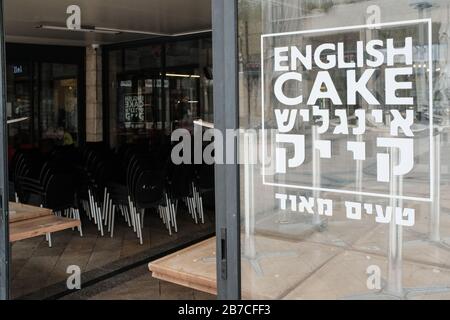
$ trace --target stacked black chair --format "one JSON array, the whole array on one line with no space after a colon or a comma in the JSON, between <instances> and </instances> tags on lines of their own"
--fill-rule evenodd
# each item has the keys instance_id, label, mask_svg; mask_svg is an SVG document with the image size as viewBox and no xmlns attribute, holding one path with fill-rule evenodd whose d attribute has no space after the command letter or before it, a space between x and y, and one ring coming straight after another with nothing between
<instances>
[{"instance_id":1,"label":"stacked black chair","mask_svg":"<svg viewBox=\"0 0 450 320\"><path fill-rule=\"evenodd\" d=\"M24 177L34 178L38 178L42 167L45 161L43 156L39 154L39 151L32 149L34 150L18 150L15 154L12 160L10 168L10 174L9 178L12 182L14 186L15 192L15 199L17 202L21 201L25 203L29 201L29 194L22 190L20 180Z\"/></svg>"},{"instance_id":2,"label":"stacked black chair","mask_svg":"<svg viewBox=\"0 0 450 320\"><path fill-rule=\"evenodd\" d=\"M125 169L126 174L122 177L119 175L115 181L110 181L106 187L106 192L108 229L114 230L114 217L118 207L126 220L133 228L142 245L143 241L142 230L146 211L151 210L157 210L160 216L171 236L173 227L177 233L178 229L176 222L175 206L170 196L168 188L167 169L168 157L170 149L161 144L157 144L150 147L143 145L136 145L123 147L120 151L118 161Z\"/></svg>"},{"instance_id":3,"label":"stacked black chair","mask_svg":"<svg viewBox=\"0 0 450 320\"><path fill-rule=\"evenodd\" d=\"M214 165L206 164L203 164L196 166L194 182L193 187L194 198L196 202L200 217L202 223L204 223L204 214L203 199L204 195L208 194L210 195L214 195L214 187L215 182L214 177Z\"/></svg>"},{"instance_id":4,"label":"stacked black chair","mask_svg":"<svg viewBox=\"0 0 450 320\"><path fill-rule=\"evenodd\" d=\"M69 217L75 219L80 219L79 211L76 205L75 201L76 181L73 170L72 153L67 153L68 150L58 150L47 156L46 161L42 163L44 157L39 157L35 152L20 154L13 160L17 161L12 165L14 172L14 181L17 197L17 201L24 203L32 204L52 209L56 215ZM51 247L51 235L47 233L47 239ZM82 228L80 225L79 231L82 237Z\"/></svg>"},{"instance_id":5,"label":"stacked black chair","mask_svg":"<svg viewBox=\"0 0 450 320\"><path fill-rule=\"evenodd\" d=\"M105 189L110 177L114 175L114 171L110 164L110 160L113 154L110 150L99 144L91 144L82 148L80 157L81 162L78 168L80 182L77 191L77 198L80 205L84 210L89 219L94 221L97 226L98 230L103 237L104 234L104 225L106 217L106 206L108 203L105 198L106 193Z\"/></svg>"},{"instance_id":6,"label":"stacked black chair","mask_svg":"<svg viewBox=\"0 0 450 320\"><path fill-rule=\"evenodd\" d=\"M114 226L116 218L116 214L120 212L128 224L134 230L142 245L142 214L138 213L131 198L134 193L131 193L134 189L138 166L137 160L145 153L145 149L140 146L128 146L121 148L117 154L102 145L97 144L84 147L81 153L83 177L83 182L78 192L80 201L88 216L97 225L102 237L104 234L104 226L113 238L114 234Z\"/></svg>"},{"instance_id":7,"label":"stacked black chair","mask_svg":"<svg viewBox=\"0 0 450 320\"><path fill-rule=\"evenodd\" d=\"M185 204L192 218L194 219L195 223L198 223L197 207L196 204L193 186L193 182L195 176L194 165L183 164L179 165L171 165L169 180L170 178L170 190L171 198L175 201L177 210L180 202Z\"/></svg>"}]
</instances>

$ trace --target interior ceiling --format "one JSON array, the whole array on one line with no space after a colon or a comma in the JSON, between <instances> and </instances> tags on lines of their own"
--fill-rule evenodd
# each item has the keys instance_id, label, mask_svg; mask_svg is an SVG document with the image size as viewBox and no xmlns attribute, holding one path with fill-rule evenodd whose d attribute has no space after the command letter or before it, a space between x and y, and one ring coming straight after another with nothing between
<instances>
[{"instance_id":1,"label":"interior ceiling","mask_svg":"<svg viewBox=\"0 0 450 320\"><path fill-rule=\"evenodd\" d=\"M134 30L167 34L172 34L211 29L211 0L32 0L4 0L4 9L6 41L13 42L43 44L72 45L84 46L94 44L107 44L149 38L153 36L132 33L108 34L90 33L65 30L48 30L36 28L36 26L44 24L65 27L68 16L66 10L69 5L78 5L81 9L81 25L126 30Z\"/></svg>"}]
</instances>

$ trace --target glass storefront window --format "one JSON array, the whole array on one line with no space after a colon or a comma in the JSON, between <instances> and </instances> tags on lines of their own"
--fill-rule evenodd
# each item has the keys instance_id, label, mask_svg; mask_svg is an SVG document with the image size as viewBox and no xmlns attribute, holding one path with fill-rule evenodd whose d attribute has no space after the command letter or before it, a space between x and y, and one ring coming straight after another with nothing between
<instances>
[{"instance_id":1,"label":"glass storefront window","mask_svg":"<svg viewBox=\"0 0 450 320\"><path fill-rule=\"evenodd\" d=\"M7 115L8 119L17 119L28 118L9 127L9 146L14 147L29 145L33 143L32 139L33 123L31 118L33 115L32 101L33 91L32 80L33 74L32 65L28 63L17 63L13 64L8 64L6 72L7 82L7 101L6 105L7 109Z\"/></svg>"},{"instance_id":2,"label":"glass storefront window","mask_svg":"<svg viewBox=\"0 0 450 320\"><path fill-rule=\"evenodd\" d=\"M124 49L124 71L132 71L148 69L153 68L160 68L162 64L162 45L155 45L153 46L147 46L128 48Z\"/></svg>"},{"instance_id":3,"label":"glass storefront window","mask_svg":"<svg viewBox=\"0 0 450 320\"><path fill-rule=\"evenodd\" d=\"M11 123L8 127L9 147L9 159L11 160L16 150L38 148L49 151L56 146L79 144L83 138L84 133L78 131L85 120L79 115L83 108L84 100L84 88L83 69L86 49L78 47L64 47L26 44L6 43L7 62L6 78L7 86L7 116Z\"/></svg>"},{"instance_id":4,"label":"glass storefront window","mask_svg":"<svg viewBox=\"0 0 450 320\"><path fill-rule=\"evenodd\" d=\"M78 140L78 67L74 65L47 63L42 63L41 67L40 118L41 141L47 141L54 145L74 145Z\"/></svg>"},{"instance_id":5,"label":"glass storefront window","mask_svg":"<svg viewBox=\"0 0 450 320\"><path fill-rule=\"evenodd\" d=\"M192 76L193 75L184 77L168 74L169 84L169 95L170 99L169 104L172 109L172 130L179 128L183 128L192 131L193 129L193 120L200 117L199 103L200 104L198 91L199 85L199 78Z\"/></svg>"},{"instance_id":6,"label":"glass storefront window","mask_svg":"<svg viewBox=\"0 0 450 320\"><path fill-rule=\"evenodd\" d=\"M148 143L155 137L163 136L168 137L172 131L178 128L184 128L193 131L193 120L201 119L208 122L212 122L213 114L212 97L212 43L210 37L192 40L169 41L162 44L156 44L119 48L107 48L108 62L108 80L109 142L112 147L119 147L124 144Z\"/></svg>"},{"instance_id":7,"label":"glass storefront window","mask_svg":"<svg viewBox=\"0 0 450 320\"><path fill-rule=\"evenodd\" d=\"M241 165L242 250L242 294L244 298L297 299L405 299L450 298L449 203L447 199L449 127L448 90L449 69L448 32L449 5L445 2L427 1L427 5L419 5L412 1L316 1L288 0L282 2L239 0L240 125L242 129L251 129L252 134L241 140L244 159L258 155L258 162Z\"/></svg>"},{"instance_id":8,"label":"glass storefront window","mask_svg":"<svg viewBox=\"0 0 450 320\"><path fill-rule=\"evenodd\" d=\"M167 67L179 66L194 65L198 65L201 59L200 50L199 46L200 42L199 40L188 40L185 41L170 42L166 44L166 61Z\"/></svg>"},{"instance_id":9,"label":"glass storefront window","mask_svg":"<svg viewBox=\"0 0 450 320\"><path fill-rule=\"evenodd\" d=\"M150 139L156 130L164 130L162 106L162 87L164 83L160 76L150 73L144 74L133 74L118 76L117 81L119 87L117 93L117 130L121 143L138 143L146 139Z\"/></svg>"},{"instance_id":10,"label":"glass storefront window","mask_svg":"<svg viewBox=\"0 0 450 320\"><path fill-rule=\"evenodd\" d=\"M109 104L113 106L117 106L117 101L118 97L117 92L120 84L118 82L117 75L123 72L123 51L118 49L114 50L110 50L108 53L108 80L109 78L108 87L108 98ZM110 141L111 145L117 145L118 132L117 125L117 114L118 108L113 107L109 107L109 117L107 121L109 125Z\"/></svg>"}]
</instances>

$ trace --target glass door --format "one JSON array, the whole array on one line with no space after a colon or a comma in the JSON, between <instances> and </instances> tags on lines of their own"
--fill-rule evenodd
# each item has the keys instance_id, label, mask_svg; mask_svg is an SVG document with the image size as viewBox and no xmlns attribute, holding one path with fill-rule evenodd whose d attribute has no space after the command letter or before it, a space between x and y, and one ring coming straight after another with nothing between
<instances>
[{"instance_id":1,"label":"glass door","mask_svg":"<svg viewBox=\"0 0 450 320\"><path fill-rule=\"evenodd\" d=\"M247 132L240 139L243 163L240 167L241 247L242 298L254 299L450 299L450 200L448 196L450 144L449 137L449 37L450 5L443 1L321 1L294 0L278 1L239 0L238 13L239 67L239 126Z\"/></svg>"}]
</instances>

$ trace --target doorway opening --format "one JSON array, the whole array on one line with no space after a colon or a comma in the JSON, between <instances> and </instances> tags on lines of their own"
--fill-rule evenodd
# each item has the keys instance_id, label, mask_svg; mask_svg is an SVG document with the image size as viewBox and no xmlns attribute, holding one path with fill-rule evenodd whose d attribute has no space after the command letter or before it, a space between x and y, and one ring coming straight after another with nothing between
<instances>
[{"instance_id":1,"label":"doorway opening","mask_svg":"<svg viewBox=\"0 0 450 320\"><path fill-rule=\"evenodd\" d=\"M76 4L81 11L81 29L73 30L65 27L68 17L67 6L59 1L43 1L31 4L27 1L4 0L5 11L7 82L7 108L9 139L9 161L10 211L14 219L10 221L10 233L14 236L11 246L11 298L38 299L63 296L71 292L67 280L73 270L82 274L83 284L89 284L137 266L146 266L146 262L214 235L215 229L214 171L213 165L174 165L171 160L172 133L179 128L193 134L196 121L213 122L212 76L211 1L135 1L135 6L124 9L120 0L109 3L107 9L101 1L79 0ZM85 26L96 26L92 32L83 32ZM166 20L167 24L155 23L156 18Z\"/></svg>"}]
</instances>

